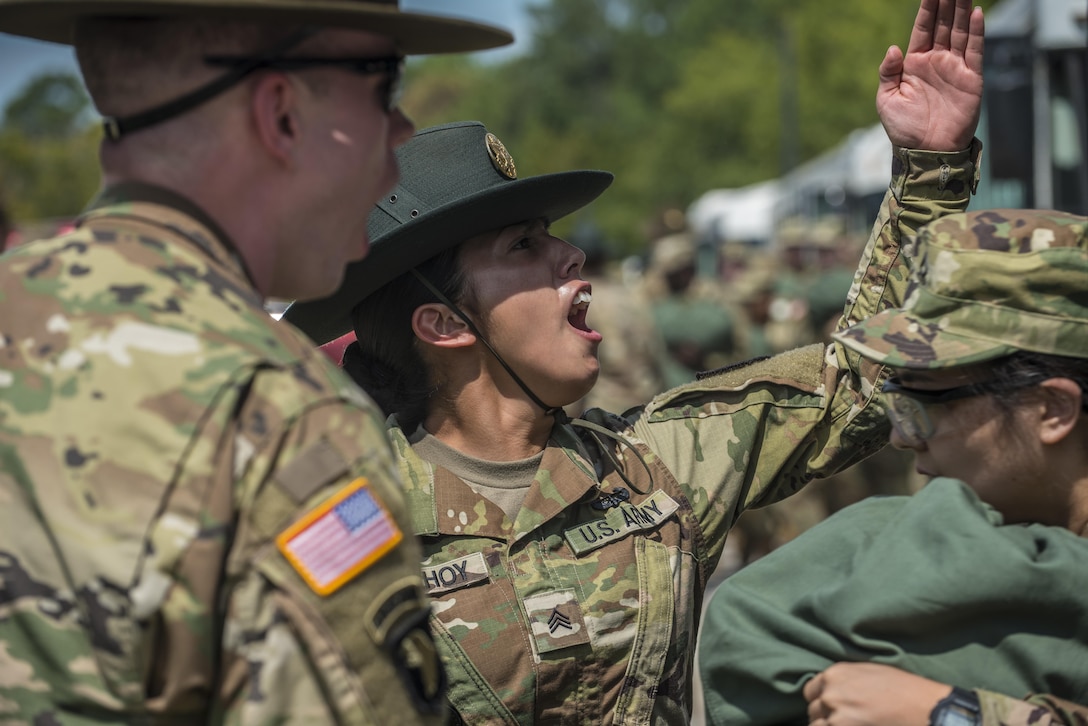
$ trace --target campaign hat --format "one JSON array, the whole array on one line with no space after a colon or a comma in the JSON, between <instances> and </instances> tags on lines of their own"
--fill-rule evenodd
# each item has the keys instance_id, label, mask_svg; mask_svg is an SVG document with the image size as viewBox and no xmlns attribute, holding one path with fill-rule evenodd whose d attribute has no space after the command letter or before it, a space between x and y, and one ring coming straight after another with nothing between
<instances>
[{"instance_id":1,"label":"campaign hat","mask_svg":"<svg viewBox=\"0 0 1088 726\"><path fill-rule=\"evenodd\" d=\"M402 11L397 0L0 0L0 32L64 44L72 44L75 21L88 17L171 18L209 18L233 21L319 27L366 31L394 38L400 52L408 55L482 50L509 44L513 39L509 32L497 27L453 17Z\"/></svg>"},{"instance_id":2,"label":"campaign hat","mask_svg":"<svg viewBox=\"0 0 1088 726\"><path fill-rule=\"evenodd\" d=\"M434 256L474 236L527 220L544 219L551 223L591 203L612 183L613 174L601 170L576 170L519 178L514 160L501 141L481 123L469 120L421 130L395 151L401 178L395 189L376 205L368 220L369 254L348 266L340 289L325 299L292 304L283 316L321 345L352 330L352 309L370 294Z\"/></svg>"}]
</instances>

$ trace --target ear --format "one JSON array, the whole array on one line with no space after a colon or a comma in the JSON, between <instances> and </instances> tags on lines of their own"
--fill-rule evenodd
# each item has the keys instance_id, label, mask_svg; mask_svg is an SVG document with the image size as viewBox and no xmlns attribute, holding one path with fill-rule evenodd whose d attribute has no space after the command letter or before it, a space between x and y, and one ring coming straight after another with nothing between
<instances>
[{"instance_id":1,"label":"ear","mask_svg":"<svg viewBox=\"0 0 1088 726\"><path fill-rule=\"evenodd\" d=\"M1043 396L1041 401L1040 440L1045 444L1056 444L1066 438L1077 425L1081 417L1083 393L1078 384L1068 378L1052 378L1039 384L1043 390Z\"/></svg>"},{"instance_id":2,"label":"ear","mask_svg":"<svg viewBox=\"0 0 1088 726\"><path fill-rule=\"evenodd\" d=\"M250 102L250 114L257 138L261 145L276 162L285 166L293 166L301 139L300 134L299 97L297 91L286 74L275 72L258 74L253 84Z\"/></svg>"},{"instance_id":3,"label":"ear","mask_svg":"<svg viewBox=\"0 0 1088 726\"><path fill-rule=\"evenodd\" d=\"M430 303L419 306L414 312L412 318L412 328L416 336L424 342L438 347L449 348L468 347L476 342L476 337L465 322L445 305L438 303Z\"/></svg>"}]
</instances>

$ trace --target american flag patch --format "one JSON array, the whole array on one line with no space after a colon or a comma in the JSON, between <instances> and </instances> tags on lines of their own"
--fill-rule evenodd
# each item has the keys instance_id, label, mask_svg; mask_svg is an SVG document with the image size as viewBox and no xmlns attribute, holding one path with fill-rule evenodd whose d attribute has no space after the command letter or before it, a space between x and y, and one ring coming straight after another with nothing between
<instances>
[{"instance_id":1,"label":"american flag patch","mask_svg":"<svg viewBox=\"0 0 1088 726\"><path fill-rule=\"evenodd\" d=\"M366 478L359 478L281 533L276 540L278 548L314 591L322 596L331 594L379 559L403 539L403 535L389 513L369 489Z\"/></svg>"}]
</instances>

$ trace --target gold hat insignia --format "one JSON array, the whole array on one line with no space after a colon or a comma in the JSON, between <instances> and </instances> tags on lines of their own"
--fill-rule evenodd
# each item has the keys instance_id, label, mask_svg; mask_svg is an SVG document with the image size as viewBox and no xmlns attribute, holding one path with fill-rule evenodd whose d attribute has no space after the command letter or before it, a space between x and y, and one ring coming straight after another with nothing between
<instances>
[{"instance_id":1,"label":"gold hat insignia","mask_svg":"<svg viewBox=\"0 0 1088 726\"><path fill-rule=\"evenodd\" d=\"M495 135L489 132L486 136L486 144L488 153L492 163L499 173L506 178L512 180L517 178L516 168L512 157L503 144Z\"/></svg>"}]
</instances>

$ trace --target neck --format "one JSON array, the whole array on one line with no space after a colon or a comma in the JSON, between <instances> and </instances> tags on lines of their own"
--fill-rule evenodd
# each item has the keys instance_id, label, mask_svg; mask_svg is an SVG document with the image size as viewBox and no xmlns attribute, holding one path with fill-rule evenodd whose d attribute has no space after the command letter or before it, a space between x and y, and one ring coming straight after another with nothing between
<instances>
[{"instance_id":1,"label":"neck","mask_svg":"<svg viewBox=\"0 0 1088 726\"><path fill-rule=\"evenodd\" d=\"M446 404L440 404L429 412L423 423L425 429L445 444L467 455L490 461L511 461L524 459L539 453L546 445L554 422L553 418L527 399L524 394L507 396L491 383L481 377L459 388L453 396L444 398Z\"/></svg>"}]
</instances>

